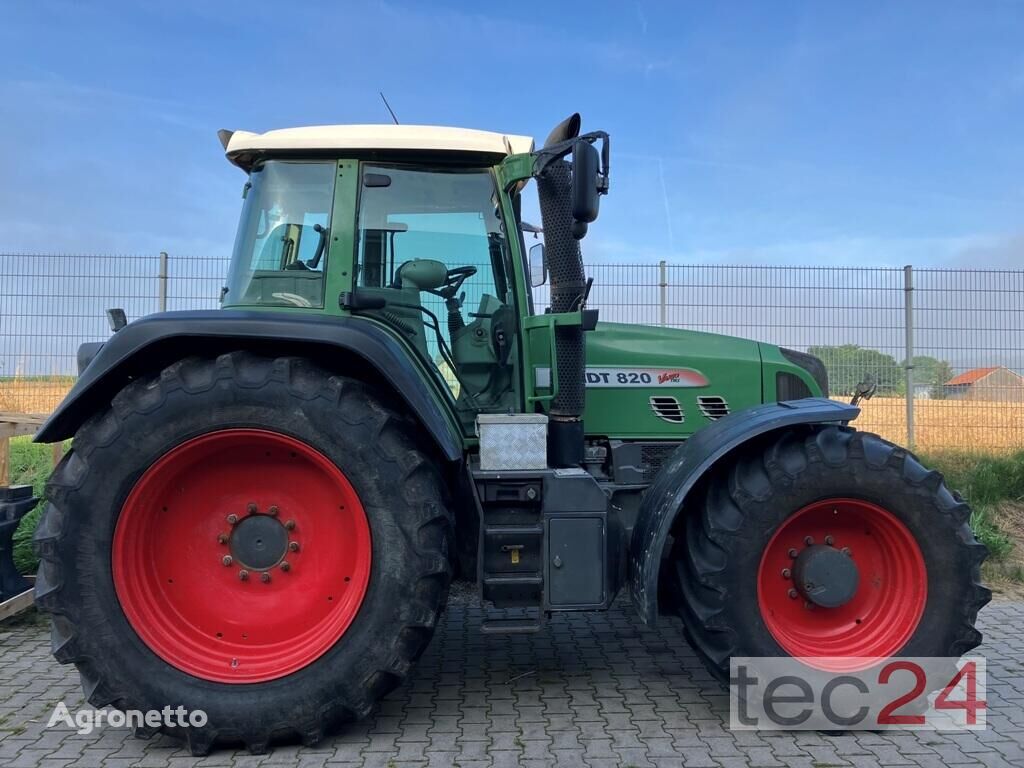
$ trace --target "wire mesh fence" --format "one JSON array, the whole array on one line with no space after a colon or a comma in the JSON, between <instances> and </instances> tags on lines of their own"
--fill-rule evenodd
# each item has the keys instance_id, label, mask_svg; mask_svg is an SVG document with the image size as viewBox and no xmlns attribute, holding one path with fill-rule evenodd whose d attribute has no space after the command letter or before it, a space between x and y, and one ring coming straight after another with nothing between
<instances>
[{"instance_id":1,"label":"wire mesh fence","mask_svg":"<svg viewBox=\"0 0 1024 768\"><path fill-rule=\"evenodd\" d=\"M833 397L848 399L859 382L870 376L877 388L874 398L865 404L857 426L922 450L959 449L1004 451L1024 446L1024 271L698 265L660 264L637 265L597 264L588 269L595 282L588 305L600 309L602 322L641 323L738 336L813 353L826 363ZM227 267L226 259L159 255L105 256L0 254L0 413L46 413L54 408L74 381L77 345L109 336L104 309L119 306L132 318L162 310L216 308ZM547 285L533 291L537 312L547 305Z\"/></svg>"},{"instance_id":2,"label":"wire mesh fence","mask_svg":"<svg viewBox=\"0 0 1024 768\"><path fill-rule=\"evenodd\" d=\"M76 351L82 342L103 340L111 334L104 310L121 306L130 319L160 311L216 308L227 265L226 259L154 255L0 254L0 413L44 414L54 409L70 387L77 372Z\"/></svg>"}]
</instances>

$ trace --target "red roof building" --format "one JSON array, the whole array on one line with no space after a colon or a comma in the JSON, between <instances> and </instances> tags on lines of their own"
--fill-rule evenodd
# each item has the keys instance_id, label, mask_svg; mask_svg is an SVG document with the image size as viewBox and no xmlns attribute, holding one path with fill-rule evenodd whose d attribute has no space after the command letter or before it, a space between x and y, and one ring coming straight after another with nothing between
<instances>
[{"instance_id":1,"label":"red roof building","mask_svg":"<svg viewBox=\"0 0 1024 768\"><path fill-rule=\"evenodd\" d=\"M1024 401L1024 377L1003 366L997 366L973 369L957 375L945 383L944 388L947 397L955 399L1012 402Z\"/></svg>"}]
</instances>

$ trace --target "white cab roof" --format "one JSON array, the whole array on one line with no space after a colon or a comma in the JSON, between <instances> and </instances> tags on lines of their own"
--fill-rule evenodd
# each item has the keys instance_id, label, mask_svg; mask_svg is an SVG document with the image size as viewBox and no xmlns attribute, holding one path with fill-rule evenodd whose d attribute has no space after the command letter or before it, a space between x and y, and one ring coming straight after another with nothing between
<instances>
[{"instance_id":1,"label":"white cab roof","mask_svg":"<svg viewBox=\"0 0 1024 768\"><path fill-rule=\"evenodd\" d=\"M349 125L315 126L273 130L260 134L244 131L236 131L230 136L225 151L229 160L243 167L249 166L248 156L262 152L309 150L411 150L495 154L504 155L531 152L535 141L530 137L451 127L385 124L387 125Z\"/></svg>"}]
</instances>

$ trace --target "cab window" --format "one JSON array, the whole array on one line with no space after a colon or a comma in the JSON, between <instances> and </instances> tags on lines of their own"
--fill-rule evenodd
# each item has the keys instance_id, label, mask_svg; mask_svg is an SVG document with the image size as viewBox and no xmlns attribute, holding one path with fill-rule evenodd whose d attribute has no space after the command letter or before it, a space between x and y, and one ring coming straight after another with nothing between
<instances>
[{"instance_id":1,"label":"cab window","mask_svg":"<svg viewBox=\"0 0 1024 768\"><path fill-rule=\"evenodd\" d=\"M330 215L334 192L335 164L331 162L303 162L269 161L252 170L245 188L245 199L229 273L225 303L232 305L264 305L322 307Z\"/></svg>"}]
</instances>

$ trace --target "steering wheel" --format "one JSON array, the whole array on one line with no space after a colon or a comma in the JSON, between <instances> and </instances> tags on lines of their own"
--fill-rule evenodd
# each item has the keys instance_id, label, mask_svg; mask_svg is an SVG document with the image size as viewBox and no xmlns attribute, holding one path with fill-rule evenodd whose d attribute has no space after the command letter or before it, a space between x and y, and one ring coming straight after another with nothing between
<instances>
[{"instance_id":1,"label":"steering wheel","mask_svg":"<svg viewBox=\"0 0 1024 768\"><path fill-rule=\"evenodd\" d=\"M478 270L475 266L464 266L452 268L448 270L446 276L444 285L437 289L432 289L427 292L438 296L446 300L452 299L459 291L466 279L476 274Z\"/></svg>"}]
</instances>

